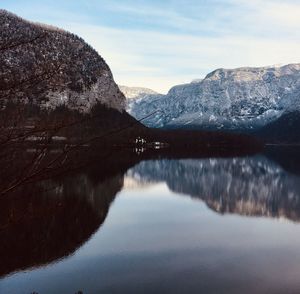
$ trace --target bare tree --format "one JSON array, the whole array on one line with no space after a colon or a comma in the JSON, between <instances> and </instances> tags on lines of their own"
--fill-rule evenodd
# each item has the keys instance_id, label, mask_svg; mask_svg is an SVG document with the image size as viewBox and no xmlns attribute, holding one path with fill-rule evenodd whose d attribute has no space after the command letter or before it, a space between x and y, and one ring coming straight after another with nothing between
<instances>
[{"instance_id":1,"label":"bare tree","mask_svg":"<svg viewBox=\"0 0 300 294\"><path fill-rule=\"evenodd\" d=\"M110 139L118 134L126 132L145 118L138 121L130 119L119 124L115 124L115 118L110 119L110 124L101 122L101 117L106 110L85 114L72 110L62 105L51 111L40 107L43 102L47 102L47 92L58 93L67 88L80 93L84 88L93 85L96 75L101 73L101 68L107 69L107 65L97 53L81 39L69 33L57 29L34 25L8 13L2 13L4 18L0 18L0 27L13 20L13 25L8 26L14 29L13 33L3 29L0 35L0 160L1 167L0 174L0 194L4 195L24 184L74 167L74 157L81 149L90 144ZM59 51L54 50L57 46L61 47ZM85 59L82 65L83 55ZM63 52L62 57L59 52ZM77 156L77 161L81 156ZM77 162L77 167L81 164Z\"/></svg>"}]
</instances>

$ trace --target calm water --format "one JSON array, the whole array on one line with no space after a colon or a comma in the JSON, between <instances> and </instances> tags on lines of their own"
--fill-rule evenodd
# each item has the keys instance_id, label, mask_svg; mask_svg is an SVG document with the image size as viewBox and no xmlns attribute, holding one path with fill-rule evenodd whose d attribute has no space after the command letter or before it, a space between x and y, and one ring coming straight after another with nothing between
<instances>
[{"instance_id":1,"label":"calm water","mask_svg":"<svg viewBox=\"0 0 300 294\"><path fill-rule=\"evenodd\" d=\"M1 262L0 269L0 293L11 294L36 292L40 294L67 293L73 294L80 290L85 294L102 293L300 293L300 174L292 156L271 157L257 155L252 157L217 159L193 159L142 161L125 172L108 177L97 177L97 170L82 172L60 180L43 183L44 192L37 195L24 192L24 202L18 198L1 204L9 214L1 218L0 245Z\"/></svg>"}]
</instances>

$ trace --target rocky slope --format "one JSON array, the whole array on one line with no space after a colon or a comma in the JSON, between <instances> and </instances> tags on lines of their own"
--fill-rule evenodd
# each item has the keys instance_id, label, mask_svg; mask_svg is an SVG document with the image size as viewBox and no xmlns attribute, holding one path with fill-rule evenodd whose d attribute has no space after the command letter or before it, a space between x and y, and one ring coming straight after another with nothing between
<instances>
[{"instance_id":1,"label":"rocky slope","mask_svg":"<svg viewBox=\"0 0 300 294\"><path fill-rule=\"evenodd\" d=\"M132 113L136 106L137 105L138 105L144 100L148 101L152 97L156 99L165 97L163 95L156 92L151 89L139 87L131 87L118 85L121 91L125 96L127 100L126 101L126 110L130 113ZM137 119L142 118L141 117L138 112L134 114Z\"/></svg>"},{"instance_id":2,"label":"rocky slope","mask_svg":"<svg viewBox=\"0 0 300 294\"><path fill-rule=\"evenodd\" d=\"M264 126L280 117L282 114L295 109L300 109L300 64L291 64L280 67L275 66L258 68L218 69L209 74L202 80L196 80L189 84L179 85L171 88L167 95L162 96L150 95L138 101L132 105L130 112L134 117L144 116L156 110L161 111L144 122L149 126L156 127L183 127L209 129L225 129L229 130L246 129L256 129Z\"/></svg>"},{"instance_id":3,"label":"rocky slope","mask_svg":"<svg viewBox=\"0 0 300 294\"><path fill-rule=\"evenodd\" d=\"M27 21L4 10L0 10L0 101L14 100L27 102L31 101L47 108L52 108L64 104L69 108L86 112L97 103L122 111L125 107L125 97L114 82L112 74L108 66L104 60L94 49L78 36L60 29Z\"/></svg>"}]
</instances>

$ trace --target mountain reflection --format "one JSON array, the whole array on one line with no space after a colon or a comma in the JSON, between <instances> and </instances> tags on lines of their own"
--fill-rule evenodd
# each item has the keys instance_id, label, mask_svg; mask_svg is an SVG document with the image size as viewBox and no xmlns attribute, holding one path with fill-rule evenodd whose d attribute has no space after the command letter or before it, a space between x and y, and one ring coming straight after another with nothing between
<instances>
[{"instance_id":1,"label":"mountain reflection","mask_svg":"<svg viewBox=\"0 0 300 294\"><path fill-rule=\"evenodd\" d=\"M300 221L300 180L299 176L288 173L277 164L263 156L257 156L246 158L210 159L200 159L146 161L140 163L128 172L127 177L136 178L143 182L165 182L172 191L203 200L210 208L219 213L233 213L250 216L261 216L281 218L286 218L295 221Z\"/></svg>"},{"instance_id":2,"label":"mountain reflection","mask_svg":"<svg viewBox=\"0 0 300 294\"><path fill-rule=\"evenodd\" d=\"M249 157L189 159L151 159L129 155L114 156L66 176L37 183L27 186L6 197L0 199L0 278L13 272L37 267L56 261L72 254L90 238L102 225L108 213L111 204L120 190L124 189L143 189L155 182L165 182L172 191L203 200L210 208L219 213L232 213L251 216L283 217L295 221L300 221L300 175L294 161L278 160L285 157L275 155L276 159L280 164L262 155Z\"/></svg>"},{"instance_id":3,"label":"mountain reflection","mask_svg":"<svg viewBox=\"0 0 300 294\"><path fill-rule=\"evenodd\" d=\"M99 183L94 181L86 174L77 174L63 179L44 182L36 186L25 189L21 192L1 200L0 213L0 254L1 258L0 269L0 277L12 272L46 264L72 254L78 248L98 229L105 219L110 205L116 194L123 187L123 176L115 176L104 180Z\"/></svg>"}]
</instances>

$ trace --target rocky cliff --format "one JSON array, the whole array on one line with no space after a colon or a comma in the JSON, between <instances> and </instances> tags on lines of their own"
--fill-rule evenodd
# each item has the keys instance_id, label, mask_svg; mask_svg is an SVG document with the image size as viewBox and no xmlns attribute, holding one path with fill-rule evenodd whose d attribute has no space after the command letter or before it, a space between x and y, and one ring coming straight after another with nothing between
<instances>
[{"instance_id":1,"label":"rocky cliff","mask_svg":"<svg viewBox=\"0 0 300 294\"><path fill-rule=\"evenodd\" d=\"M145 116L158 108L161 112L145 121L148 126L159 127L193 127L207 129L252 129L259 128L275 120L285 113L291 110L300 109L300 64L291 64L283 66L274 66L257 68L217 69L206 76L203 80L195 81L189 84L179 85L171 88L167 95L162 96L152 95L146 97L134 103L129 112L134 116Z\"/></svg>"},{"instance_id":2,"label":"rocky cliff","mask_svg":"<svg viewBox=\"0 0 300 294\"><path fill-rule=\"evenodd\" d=\"M111 71L102 57L89 45L83 39L69 32L50 26L30 22L4 10L0 10L0 101L5 102L10 100L36 103L46 108L54 108L59 105L65 105L69 108L87 112L97 103L122 111L125 107L125 98L114 81Z\"/></svg>"}]
</instances>

